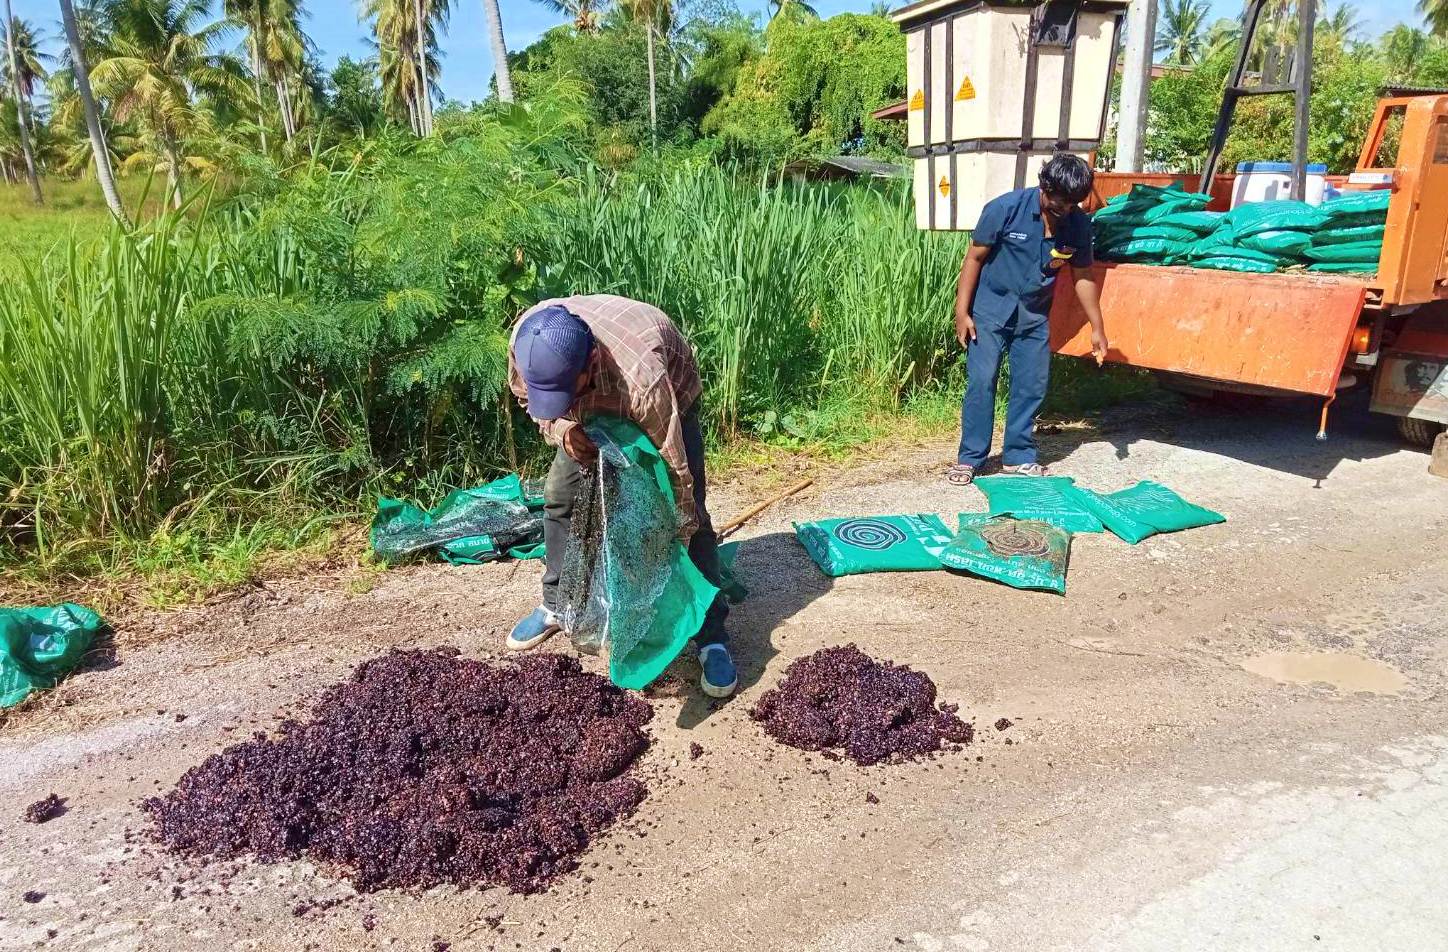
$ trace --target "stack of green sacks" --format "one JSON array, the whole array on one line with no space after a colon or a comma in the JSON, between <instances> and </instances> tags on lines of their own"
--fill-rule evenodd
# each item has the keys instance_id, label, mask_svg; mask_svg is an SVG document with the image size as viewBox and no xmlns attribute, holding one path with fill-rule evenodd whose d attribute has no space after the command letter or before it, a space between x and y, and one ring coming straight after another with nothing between
<instances>
[{"instance_id":1,"label":"stack of green sacks","mask_svg":"<svg viewBox=\"0 0 1448 952\"><path fill-rule=\"evenodd\" d=\"M1326 218L1325 224L1316 233L1304 256L1312 262L1308 270L1320 273L1376 273L1379 267L1388 207L1392 194L1388 189L1348 193L1321 206Z\"/></svg>"},{"instance_id":2,"label":"stack of green sacks","mask_svg":"<svg viewBox=\"0 0 1448 952\"><path fill-rule=\"evenodd\" d=\"M1113 198L1093 216L1097 256L1104 260L1161 264L1169 264L1177 260L1195 243L1217 227L1219 215L1204 211L1211 196L1186 191L1176 184L1164 187L1137 185L1130 192Z\"/></svg>"},{"instance_id":3,"label":"stack of green sacks","mask_svg":"<svg viewBox=\"0 0 1448 952\"><path fill-rule=\"evenodd\" d=\"M1299 201L1281 200L1241 204L1223 216L1217 228L1194 246L1186 255L1186 261L1195 267L1239 272L1268 273L1303 264L1303 256L1313 244L1315 232L1327 222L1327 215L1318 208Z\"/></svg>"}]
</instances>

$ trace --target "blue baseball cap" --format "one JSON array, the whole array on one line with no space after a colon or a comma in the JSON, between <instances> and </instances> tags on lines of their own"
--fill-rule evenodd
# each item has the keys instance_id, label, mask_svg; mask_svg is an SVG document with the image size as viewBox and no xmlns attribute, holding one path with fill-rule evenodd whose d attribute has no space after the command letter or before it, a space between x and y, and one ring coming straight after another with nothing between
<instances>
[{"instance_id":1,"label":"blue baseball cap","mask_svg":"<svg viewBox=\"0 0 1448 952\"><path fill-rule=\"evenodd\" d=\"M526 385L529 416L539 420L554 420L564 416L574 401L577 379L586 367L594 345L594 335L584 322L562 306L552 305L541 309L525 318L516 335L513 346L515 362Z\"/></svg>"}]
</instances>

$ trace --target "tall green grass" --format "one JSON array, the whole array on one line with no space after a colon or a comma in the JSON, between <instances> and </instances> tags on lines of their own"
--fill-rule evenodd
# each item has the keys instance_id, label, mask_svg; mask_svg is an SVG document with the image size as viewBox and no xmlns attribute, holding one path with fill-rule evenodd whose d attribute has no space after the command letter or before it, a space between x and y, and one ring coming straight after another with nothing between
<instances>
[{"instance_id":1,"label":"tall green grass","mask_svg":"<svg viewBox=\"0 0 1448 952\"><path fill-rule=\"evenodd\" d=\"M955 275L967 237L917 232L904 189L817 187L742 178L712 165L614 179L572 170L556 145L569 131L519 114L458 136L378 150L378 154L294 174L284 188L244 189L226 207L163 218L128 236L108 225L71 237L0 283L0 564L29 560L89 572L119 558L136 565L204 559L306 535L312 525L368 510L376 492L427 497L542 459L545 448L506 391L506 344L509 324L533 301L559 293L613 292L651 301L678 320L696 347L705 384L707 421L716 447L752 433L801 442L855 439L865 422L910 403L944 407L960 373L950 320Z\"/></svg>"},{"instance_id":2,"label":"tall green grass","mask_svg":"<svg viewBox=\"0 0 1448 952\"><path fill-rule=\"evenodd\" d=\"M965 236L921 234L913 226L907 192L742 181L715 166L701 166L653 180L610 187L593 184L558 226L550 270L562 287L571 292L612 292L652 302L674 317L692 338L708 385L706 399L715 433L728 438L818 401L827 390L894 404L910 386L930 379L944 365L949 337L954 275L965 247Z\"/></svg>"}]
</instances>

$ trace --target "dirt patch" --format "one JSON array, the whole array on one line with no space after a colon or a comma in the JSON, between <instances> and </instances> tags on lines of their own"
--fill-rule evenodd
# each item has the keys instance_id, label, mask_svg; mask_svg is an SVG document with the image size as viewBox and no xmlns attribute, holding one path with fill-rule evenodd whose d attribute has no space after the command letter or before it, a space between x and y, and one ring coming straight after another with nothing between
<instances>
[{"instance_id":1,"label":"dirt patch","mask_svg":"<svg viewBox=\"0 0 1448 952\"><path fill-rule=\"evenodd\" d=\"M56 794L52 793L47 796L29 805L24 811L23 818L25 822L36 824L45 823L62 815L66 812L65 800Z\"/></svg>"},{"instance_id":2,"label":"dirt patch","mask_svg":"<svg viewBox=\"0 0 1448 952\"><path fill-rule=\"evenodd\" d=\"M928 675L891 662L874 660L852 645L826 648L792 662L779 686L765 693L750 714L773 738L786 745L839 757L839 752L862 766L912 759L968 744L973 736L973 726L959 718L957 705L936 704L936 686Z\"/></svg>"},{"instance_id":3,"label":"dirt patch","mask_svg":"<svg viewBox=\"0 0 1448 952\"><path fill-rule=\"evenodd\" d=\"M517 893L537 892L574 867L594 837L635 810L647 793L632 768L649 743L642 727L652 718L649 704L582 670L576 659L547 653L502 666L459 658L457 650L395 651L359 665L351 679L327 690L306 722L286 721L272 738L260 733L189 770L171 793L144 801L160 841L184 855L225 857L249 854L266 863L302 856L339 867L363 891L392 887L504 885Z\"/></svg>"}]
</instances>

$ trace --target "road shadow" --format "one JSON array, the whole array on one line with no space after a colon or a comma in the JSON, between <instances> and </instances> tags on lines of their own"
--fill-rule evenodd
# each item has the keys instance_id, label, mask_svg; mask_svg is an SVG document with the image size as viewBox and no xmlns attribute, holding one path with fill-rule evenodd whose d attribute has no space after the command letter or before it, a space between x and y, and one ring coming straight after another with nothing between
<instances>
[{"instance_id":1,"label":"road shadow","mask_svg":"<svg viewBox=\"0 0 1448 952\"><path fill-rule=\"evenodd\" d=\"M732 605L727 627L730 633L732 651L738 671L739 686L733 698L720 701L703 696L698 688L696 667L689 665L686 697L677 717L678 726L687 729L697 726L728 704L737 703L740 695L759 681L779 652L774 643L774 632L785 622L831 590L834 580L821 572L798 542L793 532L778 532L741 540L735 574L750 590L743 604Z\"/></svg>"},{"instance_id":2,"label":"road shadow","mask_svg":"<svg viewBox=\"0 0 1448 952\"><path fill-rule=\"evenodd\" d=\"M1226 395L1211 400L1157 396L1118 405L1092 415L1087 427L1067 427L1045 422L1037 430L1044 462L1063 459L1085 443L1111 443L1119 460L1129 459L1134 444L1148 440L1195 450L1310 479L1319 487L1342 462L1359 462L1395 454L1405 447L1392 418L1368 412L1369 393L1365 390L1346 393L1331 406L1326 440L1317 440L1322 400L1310 397L1257 397Z\"/></svg>"}]
</instances>

